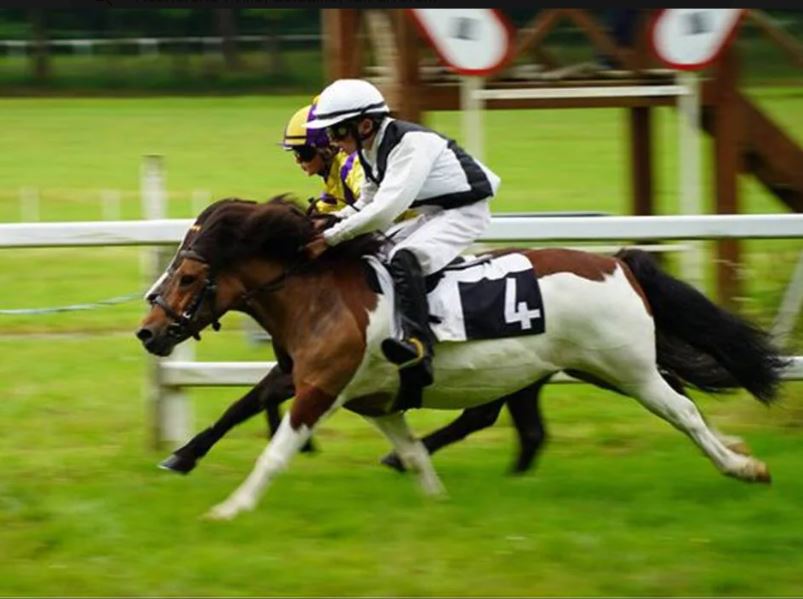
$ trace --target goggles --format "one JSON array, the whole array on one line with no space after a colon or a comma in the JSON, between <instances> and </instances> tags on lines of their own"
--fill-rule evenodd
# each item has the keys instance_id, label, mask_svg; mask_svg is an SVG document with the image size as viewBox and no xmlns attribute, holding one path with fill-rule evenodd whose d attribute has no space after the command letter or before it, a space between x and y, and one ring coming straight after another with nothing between
<instances>
[{"instance_id":1,"label":"goggles","mask_svg":"<svg viewBox=\"0 0 803 599\"><path fill-rule=\"evenodd\" d=\"M340 141L348 137L351 131L350 123L339 123L328 127L327 126L326 131L327 135L331 141Z\"/></svg>"},{"instance_id":2,"label":"goggles","mask_svg":"<svg viewBox=\"0 0 803 599\"><path fill-rule=\"evenodd\" d=\"M309 162L313 160L318 154L318 150L314 147L309 145L300 145L296 146L292 146L292 150L295 156L299 161L304 162Z\"/></svg>"}]
</instances>

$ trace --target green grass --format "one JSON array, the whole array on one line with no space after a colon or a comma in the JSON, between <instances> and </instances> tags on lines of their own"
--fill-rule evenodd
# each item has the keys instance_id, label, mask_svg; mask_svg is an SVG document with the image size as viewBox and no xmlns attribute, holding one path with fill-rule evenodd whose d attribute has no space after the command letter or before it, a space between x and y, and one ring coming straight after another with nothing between
<instances>
[{"instance_id":1,"label":"green grass","mask_svg":"<svg viewBox=\"0 0 803 599\"><path fill-rule=\"evenodd\" d=\"M707 418L726 432L742 435L773 471L772 487L746 485L719 475L686 438L630 400L585 386L551 386L544 393L543 408L552 437L536 471L518 479L504 476L515 451L514 435L505 413L498 424L437 455L434 461L452 498L434 503L420 496L411 477L388 472L376 463L388 446L372 427L351 413L337 413L317 434L319 454L298 456L255 511L230 524L209 524L198 517L242 481L264 443L263 421L257 418L232 432L188 478L177 477L154 468L164 453L149 449L149 412L145 397L146 357L131 333L145 307L138 301L92 311L43 316L0 316L0 464L0 595L127 595L311 595L792 596L800 593L803 544L801 431L803 427L802 383L785 385L781 403L768 410L742 393L720 400L696 397ZM40 188L43 220L98 219L101 189L122 190L125 218L139 218L138 171L142 153L165 153L171 217L190 217L192 190L262 199L292 189L303 199L318 190L276 145L285 120L307 97L230 97L226 98L8 99L0 101L0 137L6 150L0 160L0 221L17 222L19 187ZM496 210L595 210L629 212L623 112L611 110L491 112L486 118L487 161L504 179ZM144 289L139 248L1 251L0 256L0 309L86 302ZM770 323L800 248L800 240L747 243L745 310L763 324ZM656 118L658 204L662 213L675 213L674 113L661 109ZM195 345L199 359L270 359L267 348L245 343L241 317L226 316L223 331ZM803 98L787 89L750 89L762 106L803 141ZM242 389L189 391L199 427L211 421ZM742 186L745 212L785 212L786 209L746 177ZM453 418L454 413L412 413L413 429L422 433ZM429 123L459 138L459 116L436 112ZM799 353L803 332L799 325L792 346Z\"/></svg>"},{"instance_id":2,"label":"green grass","mask_svg":"<svg viewBox=\"0 0 803 599\"><path fill-rule=\"evenodd\" d=\"M197 517L240 482L262 445L262 422L253 421L236 430L186 479L155 470L154 464L163 454L147 450L146 410L140 395L145 365L133 337L109 336L53 341L23 337L1 340L0 415L7 426L0 442L5 474L0 485L0 546L5 547L0 569L0 593L16 595L289 595L794 595L799 587L801 540L800 428L803 423L799 384L788 387L786 402L769 411L742 395L720 402L701 397L700 404L716 425L743 435L773 469L773 487L748 486L718 475L687 439L627 399L585 387L550 387L543 396L551 438L537 471L519 479L502 476L512 457L512 430L504 423L438 455L435 462L451 494L448 502L431 502L420 496L411 478L383 470L375 461L386 449L384 441L362 420L348 413L337 414L318 434L319 455L298 457L268 493L257 510L228 525L203 522ZM199 422L211 419L236 390L192 392ZM450 417L444 413L415 413L412 419L417 430L426 430ZM222 347L235 345L231 337L206 342Z\"/></svg>"}]
</instances>

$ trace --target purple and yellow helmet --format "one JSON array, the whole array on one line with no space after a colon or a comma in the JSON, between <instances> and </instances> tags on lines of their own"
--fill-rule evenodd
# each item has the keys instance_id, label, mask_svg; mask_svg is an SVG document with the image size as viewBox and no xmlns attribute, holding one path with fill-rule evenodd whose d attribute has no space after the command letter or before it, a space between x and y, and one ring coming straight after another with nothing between
<instances>
[{"instance_id":1,"label":"purple and yellow helmet","mask_svg":"<svg viewBox=\"0 0 803 599\"><path fill-rule=\"evenodd\" d=\"M285 129L282 145L285 149L291 149L295 146L300 146L305 145L320 148L328 147L330 142L324 129L315 130L306 128L306 123L316 118L315 112L317 99L317 96L311 104L304 107L297 111L290 119Z\"/></svg>"}]
</instances>

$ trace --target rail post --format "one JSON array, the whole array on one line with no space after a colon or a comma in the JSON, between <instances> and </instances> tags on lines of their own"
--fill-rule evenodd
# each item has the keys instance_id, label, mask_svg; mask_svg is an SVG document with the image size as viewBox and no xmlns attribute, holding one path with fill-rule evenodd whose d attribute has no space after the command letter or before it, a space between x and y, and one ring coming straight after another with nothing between
<instances>
[{"instance_id":1,"label":"rail post","mask_svg":"<svg viewBox=\"0 0 803 599\"><path fill-rule=\"evenodd\" d=\"M194 347L189 341L177 346L169 358L148 357L150 374L147 392L147 402L152 415L151 421L153 425L151 439L152 446L157 449L176 447L187 439L190 433L192 416L190 402L185 392L179 387L164 385L163 363L171 361L185 361L192 360L194 356ZM143 159L141 171L141 195L143 218L149 220L167 218L167 207L163 158L159 155L146 155ZM144 271L148 274L148 286L162 274L175 252L175 248L157 247L147 252Z\"/></svg>"}]
</instances>

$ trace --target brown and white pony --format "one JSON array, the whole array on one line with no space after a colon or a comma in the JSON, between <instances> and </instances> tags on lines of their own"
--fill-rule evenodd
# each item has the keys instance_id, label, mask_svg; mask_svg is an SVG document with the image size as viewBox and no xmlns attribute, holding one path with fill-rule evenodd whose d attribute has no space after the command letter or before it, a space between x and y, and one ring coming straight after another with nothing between
<instances>
[{"instance_id":1,"label":"brown and white pony","mask_svg":"<svg viewBox=\"0 0 803 599\"><path fill-rule=\"evenodd\" d=\"M386 297L376 291L362 255L376 251L379 242L366 236L330 249L316 261L307 260L302 248L315 234L313 222L294 203L278 198L264 204L226 199L209 206L193 225L176 259L154 288L150 309L136 334L149 352L163 356L232 309L249 313L264 327L291 358L296 399L247 479L223 502L213 508L208 516L222 520L254 508L265 487L309 438L315 426L342 406L367 418L387 436L406 465L417 472L424 490L431 495L444 492L427 452L408 427L402 411L393 408L400 382L396 367L386 361L378 346L391 330L392 306ZM533 336L437 344L434 363L435 383L424 391L422 408L460 409L482 404L524 388L556 372L565 371L637 399L645 407L687 434L723 473L747 481L770 482L767 466L753 457L736 453L704 420L694 403L679 392L683 383L711 391L743 387L765 404L774 399L784 363L763 332L713 304L695 289L659 270L647 253L629 250L610 257L563 249L520 250L530 261L539 284L548 321L545 333Z\"/></svg>"}]
</instances>

